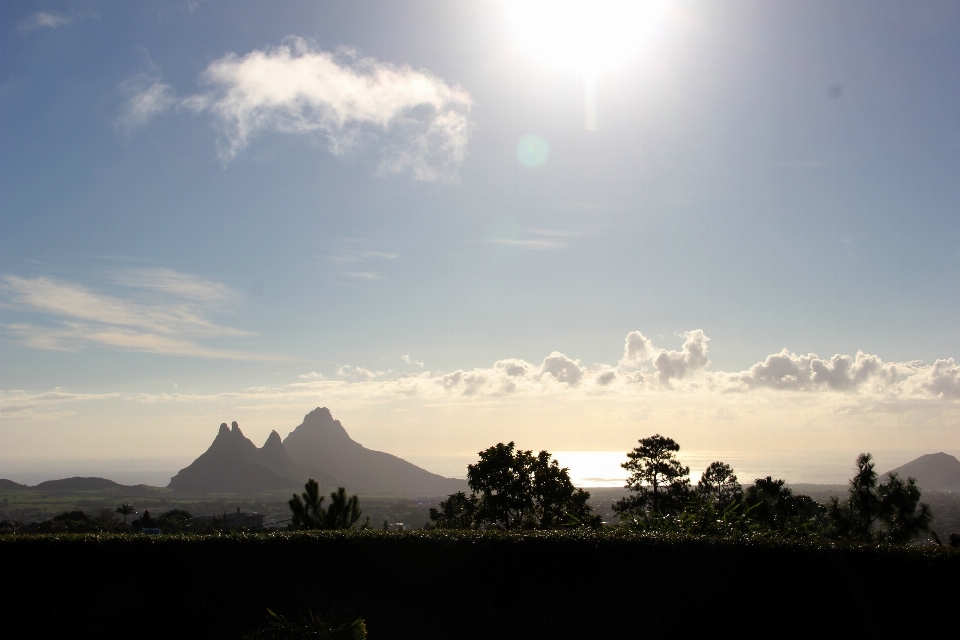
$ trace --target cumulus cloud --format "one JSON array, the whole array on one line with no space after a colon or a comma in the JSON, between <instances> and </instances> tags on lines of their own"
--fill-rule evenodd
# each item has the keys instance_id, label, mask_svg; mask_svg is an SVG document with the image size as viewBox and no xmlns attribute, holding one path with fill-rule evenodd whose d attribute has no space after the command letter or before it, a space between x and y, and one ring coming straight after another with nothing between
<instances>
[{"instance_id":1,"label":"cumulus cloud","mask_svg":"<svg viewBox=\"0 0 960 640\"><path fill-rule=\"evenodd\" d=\"M224 285L167 269L137 269L117 274L111 279L126 288L125 296L119 297L95 291L83 285L45 276L26 278L7 274L0 276L0 292L8 309L30 315L28 321L11 322L3 326L7 334L15 337L28 346L41 349L71 351L93 345L107 346L123 350L217 358L255 358L252 354L218 348L203 344L204 340L241 338L252 336L250 332L216 323L209 317L220 302L235 297L235 293ZM35 321L39 315L44 322Z\"/></svg>"},{"instance_id":2,"label":"cumulus cloud","mask_svg":"<svg viewBox=\"0 0 960 640\"><path fill-rule=\"evenodd\" d=\"M237 157L258 134L273 132L322 136L330 152L338 156L364 145L376 144L382 153L378 173L410 173L414 179L427 181L454 177L465 156L471 127L469 117L472 100L467 92L427 72L357 56L354 51L324 52L298 37L289 37L278 47L255 50L242 56L232 53L210 63L201 76L204 92L178 99L171 88L157 79L143 78L130 81L143 86L128 101L118 122L135 126L174 106L212 115L220 135L217 144L218 154L225 162Z\"/></svg>"},{"instance_id":3,"label":"cumulus cloud","mask_svg":"<svg viewBox=\"0 0 960 640\"><path fill-rule=\"evenodd\" d=\"M299 378L303 380L320 380L324 379L324 376L317 372L313 371L308 373L303 374L299 374Z\"/></svg>"},{"instance_id":4,"label":"cumulus cloud","mask_svg":"<svg viewBox=\"0 0 960 640\"><path fill-rule=\"evenodd\" d=\"M689 372L697 372L705 368L709 362L707 355L707 344L710 340L704 334L702 330L696 330L685 333L686 340L680 351L661 349L654 359L654 364L658 370L660 382L664 384L669 384L671 379L683 378Z\"/></svg>"}]
</instances>

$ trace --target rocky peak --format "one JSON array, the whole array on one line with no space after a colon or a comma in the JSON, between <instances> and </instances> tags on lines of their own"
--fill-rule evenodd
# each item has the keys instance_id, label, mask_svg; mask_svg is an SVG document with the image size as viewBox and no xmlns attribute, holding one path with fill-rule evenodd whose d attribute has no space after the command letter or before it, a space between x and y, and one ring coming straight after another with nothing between
<instances>
[{"instance_id":1,"label":"rocky peak","mask_svg":"<svg viewBox=\"0 0 960 640\"><path fill-rule=\"evenodd\" d=\"M263 450L272 449L278 448L278 447L282 449L283 446L281 438L277 431L273 430L268 437L262 448Z\"/></svg>"}]
</instances>

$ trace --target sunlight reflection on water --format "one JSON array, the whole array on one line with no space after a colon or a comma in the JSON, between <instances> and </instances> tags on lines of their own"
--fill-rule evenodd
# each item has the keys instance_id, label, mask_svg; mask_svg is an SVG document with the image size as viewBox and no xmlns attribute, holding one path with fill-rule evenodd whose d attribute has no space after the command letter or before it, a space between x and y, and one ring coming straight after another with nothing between
<instances>
[{"instance_id":1,"label":"sunlight reflection on water","mask_svg":"<svg viewBox=\"0 0 960 640\"><path fill-rule=\"evenodd\" d=\"M789 483L844 484L852 477L855 458L861 452L852 450L820 451L763 451L741 452L706 450L682 450L678 458L690 468L691 482L696 483L702 472L711 462L719 460L731 465L742 484L752 483L754 479L768 475L784 479ZM624 451L554 451L553 455L563 467L569 468L574 485L588 487L622 487L627 474L619 465L627 459ZM449 477L466 478L466 465L476 461L476 454L429 456L410 455L406 459L433 472ZM907 449L872 450L878 471L885 472L932 451ZM960 452L946 451L953 456Z\"/></svg>"}]
</instances>

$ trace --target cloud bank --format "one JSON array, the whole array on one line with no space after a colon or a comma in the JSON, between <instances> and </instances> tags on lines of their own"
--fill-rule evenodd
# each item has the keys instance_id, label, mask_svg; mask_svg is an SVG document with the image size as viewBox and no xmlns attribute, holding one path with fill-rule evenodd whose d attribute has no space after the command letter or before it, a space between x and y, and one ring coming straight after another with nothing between
<instances>
[{"instance_id":1,"label":"cloud bank","mask_svg":"<svg viewBox=\"0 0 960 640\"><path fill-rule=\"evenodd\" d=\"M322 136L330 152L339 156L369 144L378 144L381 156L378 173L409 173L414 179L426 181L454 178L464 158L471 128L469 117L472 100L465 90L447 83L428 72L360 57L353 50L326 52L316 48L302 38L288 37L281 46L253 51L242 56L233 52L209 64L200 77L204 92L178 99L174 89L153 76L137 76L120 87L130 95L118 115L117 128L126 132L144 124L161 113L178 108L211 115L219 134L217 145L219 157L226 162L238 156L256 136L269 132Z\"/></svg>"}]
</instances>

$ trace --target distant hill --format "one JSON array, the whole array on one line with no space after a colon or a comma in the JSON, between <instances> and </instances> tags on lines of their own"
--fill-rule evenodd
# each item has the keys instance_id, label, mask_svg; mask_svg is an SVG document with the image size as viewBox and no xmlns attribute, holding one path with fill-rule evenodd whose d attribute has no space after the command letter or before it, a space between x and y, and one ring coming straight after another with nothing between
<instances>
[{"instance_id":1,"label":"distant hill","mask_svg":"<svg viewBox=\"0 0 960 640\"><path fill-rule=\"evenodd\" d=\"M254 493L273 490L301 488L309 477L313 477L325 487L335 486L337 480L324 473L298 465L288 456L279 435L274 431L270 435L262 448L257 448L255 444L243 435L237 423L233 421L231 430L225 423L221 424L218 434L206 452L172 478L168 487L180 491L202 493Z\"/></svg>"},{"instance_id":2,"label":"distant hill","mask_svg":"<svg viewBox=\"0 0 960 640\"><path fill-rule=\"evenodd\" d=\"M399 495L428 496L446 495L467 489L466 481L447 478L427 471L391 454L371 450L352 440L340 422L333 419L330 411L326 408L317 408L306 415L302 423L284 439L283 444L291 459L305 467L321 469L338 480L351 492L375 493Z\"/></svg>"},{"instance_id":3,"label":"distant hill","mask_svg":"<svg viewBox=\"0 0 960 640\"><path fill-rule=\"evenodd\" d=\"M904 465L892 470L888 473L896 472L903 477L912 477L916 478L921 489L932 490L960 490L960 460L946 453L940 452L932 454L926 454Z\"/></svg>"},{"instance_id":4,"label":"distant hill","mask_svg":"<svg viewBox=\"0 0 960 640\"><path fill-rule=\"evenodd\" d=\"M42 482L32 488L43 491L99 491L113 489L125 489L127 487L108 479L96 477L72 477L64 479L54 480Z\"/></svg>"},{"instance_id":5,"label":"distant hill","mask_svg":"<svg viewBox=\"0 0 960 640\"><path fill-rule=\"evenodd\" d=\"M0 490L30 489L30 486L17 483L8 479L0 479Z\"/></svg>"}]
</instances>

